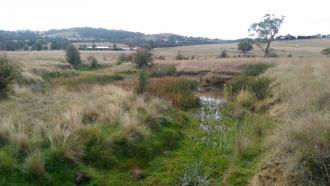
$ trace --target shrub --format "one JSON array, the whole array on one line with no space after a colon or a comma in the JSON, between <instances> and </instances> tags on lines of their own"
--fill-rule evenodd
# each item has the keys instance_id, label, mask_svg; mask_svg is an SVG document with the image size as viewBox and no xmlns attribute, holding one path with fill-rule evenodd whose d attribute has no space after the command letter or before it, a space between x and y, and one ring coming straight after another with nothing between
<instances>
[{"instance_id":1,"label":"shrub","mask_svg":"<svg viewBox=\"0 0 330 186\"><path fill-rule=\"evenodd\" d=\"M323 50L322 49L321 54L322 54L328 57L330 56L330 48L327 48Z\"/></svg>"},{"instance_id":2,"label":"shrub","mask_svg":"<svg viewBox=\"0 0 330 186\"><path fill-rule=\"evenodd\" d=\"M14 158L6 152L4 151L0 151L0 170L1 174L5 174L13 170L16 162Z\"/></svg>"},{"instance_id":3,"label":"shrub","mask_svg":"<svg viewBox=\"0 0 330 186\"><path fill-rule=\"evenodd\" d=\"M164 60L167 59L163 56L158 56L158 60Z\"/></svg>"},{"instance_id":4,"label":"shrub","mask_svg":"<svg viewBox=\"0 0 330 186\"><path fill-rule=\"evenodd\" d=\"M11 91L13 83L18 80L20 76L20 73L14 65L10 64L6 58L0 58L0 99L5 98L9 95L7 94Z\"/></svg>"},{"instance_id":5,"label":"shrub","mask_svg":"<svg viewBox=\"0 0 330 186\"><path fill-rule=\"evenodd\" d=\"M138 83L136 90L138 94L141 94L145 92L148 82L148 75L146 71L144 70L142 70L139 72Z\"/></svg>"},{"instance_id":6,"label":"shrub","mask_svg":"<svg viewBox=\"0 0 330 186\"><path fill-rule=\"evenodd\" d=\"M96 69L98 66L98 62L96 58L94 57L93 56L90 62L91 62L91 67L92 69Z\"/></svg>"},{"instance_id":7,"label":"shrub","mask_svg":"<svg viewBox=\"0 0 330 186\"><path fill-rule=\"evenodd\" d=\"M45 174L44 159L43 155L39 152L35 152L35 153L29 155L26 159L23 166L24 168L24 172L29 176L38 177L36 178L41 177Z\"/></svg>"},{"instance_id":8,"label":"shrub","mask_svg":"<svg viewBox=\"0 0 330 186\"><path fill-rule=\"evenodd\" d=\"M68 63L72 65L72 66L76 68L80 65L81 65L81 59L79 51L76 49L74 45L71 44L67 46L66 51L66 59Z\"/></svg>"},{"instance_id":9,"label":"shrub","mask_svg":"<svg viewBox=\"0 0 330 186\"><path fill-rule=\"evenodd\" d=\"M252 42L253 42L252 39L243 39L243 41L242 39L238 45L238 50L243 51L241 52L246 53L252 50L253 49Z\"/></svg>"},{"instance_id":10,"label":"shrub","mask_svg":"<svg viewBox=\"0 0 330 186\"><path fill-rule=\"evenodd\" d=\"M181 53L179 50L178 54L177 54L175 59L178 60L184 60L185 58Z\"/></svg>"},{"instance_id":11,"label":"shrub","mask_svg":"<svg viewBox=\"0 0 330 186\"><path fill-rule=\"evenodd\" d=\"M140 69L146 67L151 66L151 64L153 60L152 55L153 57L153 55L149 49L144 48L140 48L134 55L133 57L133 61L136 65L136 67Z\"/></svg>"},{"instance_id":12,"label":"shrub","mask_svg":"<svg viewBox=\"0 0 330 186\"><path fill-rule=\"evenodd\" d=\"M291 54L290 54L286 57L291 58L294 56Z\"/></svg>"},{"instance_id":13,"label":"shrub","mask_svg":"<svg viewBox=\"0 0 330 186\"><path fill-rule=\"evenodd\" d=\"M156 77L171 76L175 74L176 72L176 66L174 65L167 65L165 66L161 66L158 70L151 73L151 77Z\"/></svg>"},{"instance_id":14,"label":"shrub","mask_svg":"<svg viewBox=\"0 0 330 186\"><path fill-rule=\"evenodd\" d=\"M277 53L273 51L268 55L268 57L273 58L278 58L279 57Z\"/></svg>"},{"instance_id":15,"label":"shrub","mask_svg":"<svg viewBox=\"0 0 330 186\"><path fill-rule=\"evenodd\" d=\"M120 54L120 55L117 60L117 64L119 65L125 62L127 62L132 61L133 57L132 55L127 55L124 53Z\"/></svg>"},{"instance_id":16,"label":"shrub","mask_svg":"<svg viewBox=\"0 0 330 186\"><path fill-rule=\"evenodd\" d=\"M271 64L260 63L256 64L248 65L246 69L245 69L243 73L246 75L251 76L257 76L265 72L268 68L273 67L273 65Z\"/></svg>"},{"instance_id":17,"label":"shrub","mask_svg":"<svg viewBox=\"0 0 330 186\"><path fill-rule=\"evenodd\" d=\"M226 50L225 49L221 51L223 52L219 53L221 54L216 57L218 58L226 58L230 57Z\"/></svg>"}]
</instances>

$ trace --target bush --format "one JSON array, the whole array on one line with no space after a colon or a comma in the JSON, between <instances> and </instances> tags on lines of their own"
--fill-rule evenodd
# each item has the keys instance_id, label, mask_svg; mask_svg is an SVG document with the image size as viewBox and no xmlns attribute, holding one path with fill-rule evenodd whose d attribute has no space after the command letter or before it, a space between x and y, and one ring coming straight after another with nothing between
<instances>
[{"instance_id":1,"label":"bush","mask_svg":"<svg viewBox=\"0 0 330 186\"><path fill-rule=\"evenodd\" d=\"M176 66L174 65L167 65L165 66L161 66L158 70L151 73L151 77L156 77L171 76L175 74L176 72Z\"/></svg>"},{"instance_id":2,"label":"bush","mask_svg":"<svg viewBox=\"0 0 330 186\"><path fill-rule=\"evenodd\" d=\"M123 53L118 57L117 61L117 65L119 65L125 62L127 62L132 61L133 57L132 55L127 55L124 53Z\"/></svg>"},{"instance_id":3,"label":"bush","mask_svg":"<svg viewBox=\"0 0 330 186\"><path fill-rule=\"evenodd\" d=\"M219 53L221 54L216 57L218 58L226 58L230 57L226 50L225 49L221 51L223 52Z\"/></svg>"},{"instance_id":4,"label":"bush","mask_svg":"<svg viewBox=\"0 0 330 186\"><path fill-rule=\"evenodd\" d=\"M256 64L248 65L246 69L245 69L243 73L246 75L251 76L257 76L265 72L268 68L273 67L273 65L271 64L260 63Z\"/></svg>"},{"instance_id":5,"label":"bush","mask_svg":"<svg viewBox=\"0 0 330 186\"><path fill-rule=\"evenodd\" d=\"M98 66L98 62L96 58L94 57L92 57L91 62L91 67L92 69L96 69Z\"/></svg>"},{"instance_id":6,"label":"bush","mask_svg":"<svg viewBox=\"0 0 330 186\"><path fill-rule=\"evenodd\" d=\"M145 70L141 70L139 73L138 81L138 85L136 89L137 93L140 94L144 93L146 89L148 82L148 75L146 71Z\"/></svg>"},{"instance_id":7,"label":"bush","mask_svg":"<svg viewBox=\"0 0 330 186\"><path fill-rule=\"evenodd\" d=\"M152 55L153 57L153 55L149 49L144 48L140 48L134 55L133 57L133 61L136 65L136 67L140 69L143 68L150 66L151 66L151 64L153 60Z\"/></svg>"},{"instance_id":8,"label":"bush","mask_svg":"<svg viewBox=\"0 0 330 186\"><path fill-rule=\"evenodd\" d=\"M67 62L71 64L74 68L76 68L81 65L81 59L79 51L76 49L74 45L70 44L66 49L66 58Z\"/></svg>"},{"instance_id":9,"label":"bush","mask_svg":"<svg viewBox=\"0 0 330 186\"><path fill-rule=\"evenodd\" d=\"M15 159L10 155L6 152L4 151L0 151L0 170L1 174L5 174L13 170L16 162L15 163Z\"/></svg>"},{"instance_id":10,"label":"bush","mask_svg":"<svg viewBox=\"0 0 330 186\"><path fill-rule=\"evenodd\" d=\"M330 56L330 48L327 48L323 50L322 49L321 54L322 54L328 57Z\"/></svg>"},{"instance_id":11,"label":"bush","mask_svg":"<svg viewBox=\"0 0 330 186\"><path fill-rule=\"evenodd\" d=\"M186 58L181 54L180 50L176 56L176 60L184 60Z\"/></svg>"},{"instance_id":12,"label":"bush","mask_svg":"<svg viewBox=\"0 0 330 186\"><path fill-rule=\"evenodd\" d=\"M268 57L273 58L278 58L279 57L277 53L273 51L274 52L271 52L268 56Z\"/></svg>"},{"instance_id":13,"label":"bush","mask_svg":"<svg viewBox=\"0 0 330 186\"><path fill-rule=\"evenodd\" d=\"M5 98L9 95L7 94L11 91L13 83L18 80L20 76L20 73L18 69L17 71L17 67L11 64L9 64L8 60L5 58L0 58L0 99Z\"/></svg>"}]
</instances>

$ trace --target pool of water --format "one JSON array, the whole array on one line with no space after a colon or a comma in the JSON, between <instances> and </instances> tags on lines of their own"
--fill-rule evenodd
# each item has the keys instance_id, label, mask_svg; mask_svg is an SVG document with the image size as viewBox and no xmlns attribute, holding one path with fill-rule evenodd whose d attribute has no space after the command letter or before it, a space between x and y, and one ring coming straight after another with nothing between
<instances>
[{"instance_id":1,"label":"pool of water","mask_svg":"<svg viewBox=\"0 0 330 186\"><path fill-rule=\"evenodd\" d=\"M196 111L195 116L199 123L199 129L200 129L202 133L201 138L197 140L201 143L207 144L209 146L215 146L220 147L222 142L219 139L225 134L227 129L223 125L221 121L223 118L222 114L221 116L221 111L222 107L225 103L225 101L223 97L219 96L209 96L212 95L218 95L223 93L221 92L218 94L214 94L215 92L211 93L213 94L208 93L198 94L201 102L201 104L200 108Z\"/></svg>"}]
</instances>

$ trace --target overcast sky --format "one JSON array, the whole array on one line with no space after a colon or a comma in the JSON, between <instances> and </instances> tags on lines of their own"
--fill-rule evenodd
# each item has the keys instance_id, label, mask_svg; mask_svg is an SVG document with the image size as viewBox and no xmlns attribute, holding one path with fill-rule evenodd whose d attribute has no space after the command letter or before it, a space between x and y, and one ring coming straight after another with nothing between
<instances>
[{"instance_id":1,"label":"overcast sky","mask_svg":"<svg viewBox=\"0 0 330 186\"><path fill-rule=\"evenodd\" d=\"M282 27L280 34L304 35L321 33L324 34L330 34L330 0L277 0L273 1L261 0L1 0L0 7L0 30L20 30L24 29L37 30L41 31L53 28L58 28L81 27L85 26L94 27L101 27L111 29L120 29L132 31L136 31L150 34L155 33L174 33L189 36L197 36L226 39L234 39L248 36L248 29L251 24L258 21L267 13L274 13L278 15L285 15L286 19Z\"/></svg>"}]
</instances>

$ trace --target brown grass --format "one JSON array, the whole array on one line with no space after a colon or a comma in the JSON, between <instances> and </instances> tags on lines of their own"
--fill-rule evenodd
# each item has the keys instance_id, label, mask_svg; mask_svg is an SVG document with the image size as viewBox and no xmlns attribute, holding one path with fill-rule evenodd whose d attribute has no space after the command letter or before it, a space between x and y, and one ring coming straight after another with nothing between
<instances>
[{"instance_id":1,"label":"brown grass","mask_svg":"<svg viewBox=\"0 0 330 186\"><path fill-rule=\"evenodd\" d=\"M281 103L274 106L270 111L271 114L279 119L278 126L273 135L268 138L269 150L269 154L265 159L258 172L252 182L255 185L302 185L306 184L323 185L328 185L330 182L328 171L330 169L329 162L327 158L330 151L329 138L330 127L329 123L330 109L329 104L330 96L329 75L330 64L323 61L314 60L310 62L302 62L299 64L286 63L273 68L265 75L275 79L273 91L275 99L279 99Z\"/></svg>"}]
</instances>

